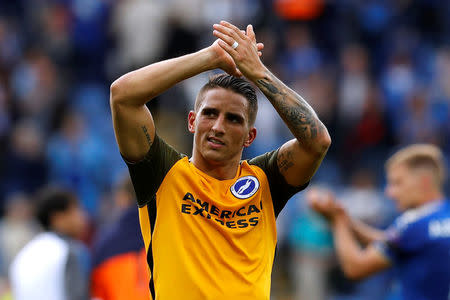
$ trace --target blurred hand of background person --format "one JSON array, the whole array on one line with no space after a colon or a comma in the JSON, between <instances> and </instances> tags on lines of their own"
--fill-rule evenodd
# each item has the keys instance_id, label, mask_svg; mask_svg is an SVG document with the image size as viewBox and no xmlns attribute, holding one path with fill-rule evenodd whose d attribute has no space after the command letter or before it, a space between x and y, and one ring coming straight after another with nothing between
<instances>
[{"instance_id":1,"label":"blurred hand of background person","mask_svg":"<svg viewBox=\"0 0 450 300\"><path fill-rule=\"evenodd\" d=\"M337 202L335 196L333 192L329 190L318 188L312 188L308 190L306 198L311 208L315 211L320 214L331 222L333 222L336 218L345 216L346 213L342 205Z\"/></svg>"}]
</instances>

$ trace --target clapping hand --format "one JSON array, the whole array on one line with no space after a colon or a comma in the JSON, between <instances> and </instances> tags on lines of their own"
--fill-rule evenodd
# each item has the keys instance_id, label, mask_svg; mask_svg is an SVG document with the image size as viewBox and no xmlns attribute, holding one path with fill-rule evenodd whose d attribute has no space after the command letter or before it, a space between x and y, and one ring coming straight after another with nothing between
<instances>
[{"instance_id":1,"label":"clapping hand","mask_svg":"<svg viewBox=\"0 0 450 300\"><path fill-rule=\"evenodd\" d=\"M314 187L313 187L307 192L306 196L309 206L316 212L320 214L330 221L333 221L337 216L341 215L345 215L345 211L341 204L337 202L334 194L330 190Z\"/></svg>"},{"instance_id":2,"label":"clapping hand","mask_svg":"<svg viewBox=\"0 0 450 300\"><path fill-rule=\"evenodd\" d=\"M233 60L240 72L246 77L251 80L264 75L265 68L260 59L261 51L265 46L261 43L257 43L255 34L252 25L248 25L246 31L241 30L234 25L225 21L221 21L220 24L213 24L214 29L213 34L219 39L218 44Z\"/></svg>"}]
</instances>

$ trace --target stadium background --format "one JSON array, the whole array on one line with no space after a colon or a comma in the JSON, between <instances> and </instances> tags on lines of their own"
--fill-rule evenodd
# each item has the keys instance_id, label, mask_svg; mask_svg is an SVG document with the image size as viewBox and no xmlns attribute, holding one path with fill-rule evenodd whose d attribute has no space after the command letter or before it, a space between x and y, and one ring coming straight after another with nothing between
<instances>
[{"instance_id":1,"label":"stadium background","mask_svg":"<svg viewBox=\"0 0 450 300\"><path fill-rule=\"evenodd\" d=\"M0 296L7 291L7 267L13 256L38 230L32 217L33 193L48 183L69 187L77 193L90 217L91 229L85 241L90 246L97 230L113 221L116 209L110 195L112 187L126 170L115 143L109 108L109 86L118 76L137 67L197 50L213 42L212 24L224 19L241 27L253 23L258 41L265 42L263 61L274 73L308 100L329 129L334 143L312 183L332 187L353 215L379 227L385 227L397 213L392 203L382 195L384 185L383 162L395 149L411 143L430 142L441 146L448 160L450 149L450 2L436 0L122 0L2 0L0 7ZM396 299L396 284L390 271L358 284L344 279L333 257L332 239L325 222L306 208L301 193L290 200L279 219L279 246L273 274L273 299L294 299L299 294L308 299ZM186 128L186 117L198 90L209 74L202 74L177 86L151 103L159 134L180 150L190 154L192 139ZM256 126L260 135L244 156L250 157L274 148L291 136L264 96L260 95L260 108Z\"/></svg>"}]
</instances>

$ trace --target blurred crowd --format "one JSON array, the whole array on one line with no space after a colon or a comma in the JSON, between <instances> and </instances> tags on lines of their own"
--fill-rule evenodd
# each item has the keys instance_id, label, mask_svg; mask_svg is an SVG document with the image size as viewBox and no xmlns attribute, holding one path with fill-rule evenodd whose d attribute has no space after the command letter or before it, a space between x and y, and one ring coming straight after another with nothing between
<instances>
[{"instance_id":1,"label":"blurred crowd","mask_svg":"<svg viewBox=\"0 0 450 300\"><path fill-rule=\"evenodd\" d=\"M276 75L308 100L330 131L334 143L311 184L325 185L336 190L352 215L381 228L387 225L396 214L395 207L383 194L384 179L383 162L395 150L410 143L432 143L440 146L448 159L450 155L450 13L450 2L436 0L112 0L17 0L0 2L0 278L0 294L7 286L8 266L17 251L40 230L33 218L33 198L39 189L49 184L62 186L75 192L90 219L90 229L83 241L91 247L97 231L115 220L117 209L112 190L126 170L115 142L109 107L109 84L123 73L150 63L195 51L213 43L212 24L227 19L242 28L250 23L254 24L257 40L265 44L262 60ZM395 299L395 284L386 273L357 284L344 279L335 261L331 235L325 221L307 209L301 193L290 201L280 216L278 255L274 268L273 299ZM202 74L178 85L149 104L156 121L159 134L178 149L189 154L192 146L192 138L186 128L186 117L198 90L210 74ZM257 126L259 138L243 153L248 158L275 148L292 137L267 100L260 93Z\"/></svg>"}]
</instances>

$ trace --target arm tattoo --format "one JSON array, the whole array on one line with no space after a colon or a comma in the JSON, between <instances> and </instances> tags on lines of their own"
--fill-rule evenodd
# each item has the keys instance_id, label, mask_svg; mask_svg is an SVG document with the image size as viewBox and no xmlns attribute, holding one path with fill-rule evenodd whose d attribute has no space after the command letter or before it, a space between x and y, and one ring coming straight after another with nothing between
<instances>
[{"instance_id":1,"label":"arm tattoo","mask_svg":"<svg viewBox=\"0 0 450 300\"><path fill-rule=\"evenodd\" d=\"M287 95L286 94L279 91L274 85L269 83L264 80L259 79L257 82L264 86L271 94L278 94L283 96Z\"/></svg>"},{"instance_id":2,"label":"arm tattoo","mask_svg":"<svg viewBox=\"0 0 450 300\"><path fill-rule=\"evenodd\" d=\"M317 136L323 132L324 126L320 121L312 108L303 98L293 91L286 87L285 87L283 83L270 73L267 73L265 78L257 80L257 85L273 105L296 138L303 144L310 145Z\"/></svg>"},{"instance_id":3,"label":"arm tattoo","mask_svg":"<svg viewBox=\"0 0 450 300\"><path fill-rule=\"evenodd\" d=\"M152 144L152 143L151 139L150 134L149 134L147 129L146 126L143 126L141 127L147 139L147 141L150 147Z\"/></svg>"},{"instance_id":4,"label":"arm tattoo","mask_svg":"<svg viewBox=\"0 0 450 300\"><path fill-rule=\"evenodd\" d=\"M284 152L279 152L278 154L277 161L278 167L281 173L285 173L287 170L293 166L294 166L294 162L293 161L294 159L292 151L288 151Z\"/></svg>"}]
</instances>

